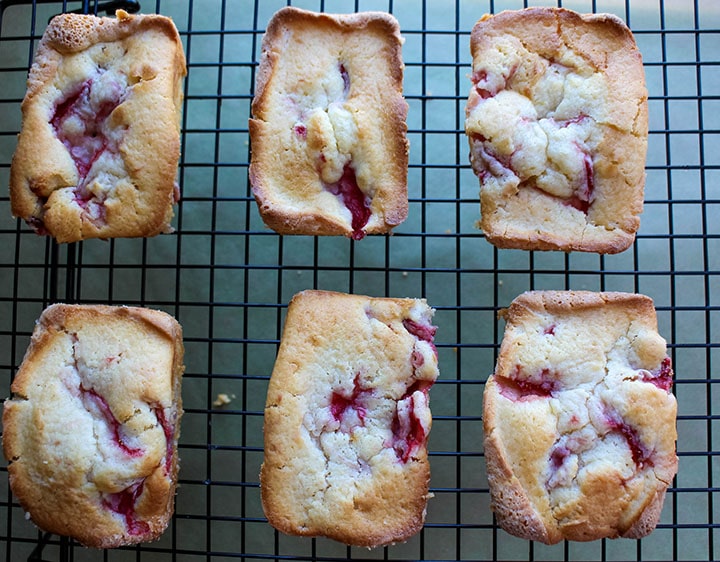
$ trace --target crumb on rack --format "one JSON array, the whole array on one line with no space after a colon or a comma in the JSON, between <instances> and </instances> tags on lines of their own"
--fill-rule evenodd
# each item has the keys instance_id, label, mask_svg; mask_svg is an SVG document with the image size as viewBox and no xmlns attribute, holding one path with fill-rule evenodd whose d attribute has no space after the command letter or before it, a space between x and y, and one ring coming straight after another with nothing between
<instances>
[{"instance_id":1,"label":"crumb on rack","mask_svg":"<svg viewBox=\"0 0 720 562\"><path fill-rule=\"evenodd\" d=\"M235 397L235 395L229 395L225 393L219 393L213 403L213 407L221 407L226 405L230 403Z\"/></svg>"}]
</instances>

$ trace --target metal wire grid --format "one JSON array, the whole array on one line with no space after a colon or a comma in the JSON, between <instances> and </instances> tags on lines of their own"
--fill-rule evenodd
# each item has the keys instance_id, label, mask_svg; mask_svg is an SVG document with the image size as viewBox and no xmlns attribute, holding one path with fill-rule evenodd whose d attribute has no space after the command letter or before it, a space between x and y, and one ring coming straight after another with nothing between
<instances>
[{"instance_id":1,"label":"metal wire grid","mask_svg":"<svg viewBox=\"0 0 720 562\"><path fill-rule=\"evenodd\" d=\"M712 0L578 0L561 4L580 11L612 11L630 23L643 54L650 93L650 147L647 167L646 208L634 247L617 256L500 251L487 244L474 225L479 213L478 184L469 167L462 122L469 74L468 32L483 13L523 7L534 2L478 0L438 2L418 0L295 2L302 7L339 12L378 9L395 13L402 26L411 147L409 219L390 237L370 237L357 243L341 238L280 237L263 227L249 192L247 122L261 37L268 18L282 3L235 0L143 1L143 11L172 15L181 33L189 63L183 118L183 152L179 177L183 198L177 208L176 233L147 240L94 241L58 246L10 218L8 196L0 196L0 377L6 390L23 356L34 321L45 306L56 301L140 305L163 309L180 319L186 334L185 414L180 445L180 484L173 523L159 542L113 551L85 550L67 539L41 534L26 521L5 480L0 489L0 560L329 560L340 559L717 560L717 410L720 249L719 239L720 5ZM545 288L640 291L655 298L662 334L668 339L677 377L680 472L668 493L661 523L647 539L547 546L514 539L497 528L490 512L482 454L481 403L483 384L492 369L503 328L495 314L523 290ZM433 497L424 530L406 544L370 551L346 547L323 539L297 539L278 534L266 524L259 502L258 474L262 456L262 412L267 382L279 341L286 304L294 293L309 287L385 296L424 296L436 309L441 379L431 392L434 425L430 440ZM0 2L0 183L7 185L26 76L34 47L51 15L73 9L98 13L98 2L13 2ZM215 402L220 394L228 395L230 404Z\"/></svg>"}]
</instances>

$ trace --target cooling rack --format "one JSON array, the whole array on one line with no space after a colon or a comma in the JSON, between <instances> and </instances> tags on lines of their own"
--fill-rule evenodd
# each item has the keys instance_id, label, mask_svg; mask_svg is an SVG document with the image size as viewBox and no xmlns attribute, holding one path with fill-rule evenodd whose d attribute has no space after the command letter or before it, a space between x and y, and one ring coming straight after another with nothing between
<instances>
[{"instance_id":1,"label":"cooling rack","mask_svg":"<svg viewBox=\"0 0 720 562\"><path fill-rule=\"evenodd\" d=\"M630 24L643 55L650 97L650 129L645 212L633 247L616 256L497 250L487 243L474 224L479 218L478 183L469 166L463 120L470 73L469 32L481 14L539 4L517 0L405 0L292 2L304 8L337 12L382 9L396 14L404 37L405 92L409 105L409 218L392 236L353 241L342 238L282 237L263 227L248 185L249 142L247 126L262 33L269 18L284 2L237 0L141 0L141 11L171 15L180 31L188 59L179 181L183 195L176 212L175 233L145 240L95 240L59 246L11 218L7 191L0 190L0 385L6 396L40 311L51 302L127 304L163 309L184 324L187 367L183 390L185 408L180 445L181 469L175 516L161 541L112 551L88 550L64 538L42 533L29 523L8 489L6 468L0 469L0 560L84 561L375 560L718 560L718 501L720 276L720 2L713 0L570 0L556 3L581 12L613 12ZM498 528L492 516L483 459L481 405L484 382L493 367L503 328L496 313L522 291L531 289L579 289L642 292L656 300L661 334L668 340L677 378L679 474L669 489L659 527L646 539L543 545L513 538ZM279 341L287 304L293 294L308 287L381 296L423 296L435 307L441 378L430 393L435 422L429 443L433 493L424 530L407 543L371 551L347 547L324 539L299 539L278 534L266 522L260 505L258 477L262 454L262 415L267 383ZM98 13L120 6L135 11L139 2L0 1L0 184L7 185L27 73L37 41L50 17L65 10Z\"/></svg>"}]
</instances>

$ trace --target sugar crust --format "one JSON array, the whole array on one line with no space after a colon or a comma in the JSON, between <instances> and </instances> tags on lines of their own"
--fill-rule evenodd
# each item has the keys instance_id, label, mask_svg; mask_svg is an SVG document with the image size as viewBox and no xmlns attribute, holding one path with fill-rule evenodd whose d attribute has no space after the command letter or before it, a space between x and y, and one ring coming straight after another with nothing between
<instances>
[{"instance_id":1,"label":"sugar crust","mask_svg":"<svg viewBox=\"0 0 720 562\"><path fill-rule=\"evenodd\" d=\"M166 313L144 308L56 304L44 310L34 330L28 350L11 387L14 396L5 401L3 416L3 444L12 492L38 528L71 537L88 547L109 548L157 539L165 529L173 512L178 466L177 444L182 413L181 378L184 369L182 331L176 320ZM132 512L126 519L123 509Z\"/></svg>"},{"instance_id":2,"label":"sugar crust","mask_svg":"<svg viewBox=\"0 0 720 562\"><path fill-rule=\"evenodd\" d=\"M264 419L265 456L260 476L263 507L270 523L284 533L307 536L325 536L355 546L374 547L406 540L420 530L424 522L430 474L426 444L432 421L426 393L438 375L437 358L432 343L409 332L402 321L411 320L421 326L430 326L432 311L421 299L374 298L321 291L305 291L295 295L290 304L278 355L269 385ZM397 420L408 419L422 429L418 440L406 449L396 439L404 423Z\"/></svg>"},{"instance_id":3,"label":"sugar crust","mask_svg":"<svg viewBox=\"0 0 720 562\"><path fill-rule=\"evenodd\" d=\"M481 227L490 243L502 248L618 253L631 245L640 223L639 215L642 211L648 129L647 93L641 56L631 32L622 20L610 14L581 14L562 8L531 8L482 17L473 28L470 45L473 62L472 87L468 99L465 128L469 138L472 166L481 179Z\"/></svg>"},{"instance_id":4,"label":"sugar crust","mask_svg":"<svg viewBox=\"0 0 720 562\"><path fill-rule=\"evenodd\" d=\"M332 193L328 185L339 180L346 165L352 165L361 194L370 199L370 216L360 235L386 233L406 219L408 209L407 192L408 145L406 117L408 106L402 95L403 65L401 50L403 41L397 20L389 13L324 14L288 7L278 11L269 22L264 37L249 125L252 149L250 179L262 218L269 227L281 234L341 235L358 237L352 226L351 213L340 197Z\"/></svg>"},{"instance_id":5,"label":"sugar crust","mask_svg":"<svg viewBox=\"0 0 720 562\"><path fill-rule=\"evenodd\" d=\"M669 388L671 373L665 342L658 333L653 301L646 296L626 293L596 293L581 291L537 291L521 294L504 313L507 324L494 374L488 380L484 396L485 453L492 507L502 528L516 536L552 544L564 539L582 541L618 537L639 538L651 532L659 521L666 490L676 473L678 461L675 451L677 403ZM530 383L530 390L512 390L514 383ZM547 384L544 392L538 385L542 380Z\"/></svg>"},{"instance_id":6,"label":"sugar crust","mask_svg":"<svg viewBox=\"0 0 720 562\"><path fill-rule=\"evenodd\" d=\"M181 80L186 73L184 53L177 30L169 18L157 15L130 15L118 9L117 19L64 13L52 19L41 39L28 77L27 92L22 104L23 122L11 168L10 181L12 215L25 219L37 232L54 236L58 242L72 242L90 238L144 237L172 231L173 205L179 194L175 180L180 150L180 112L182 104ZM58 107L81 91L85 83L88 92L86 105L77 109L67 120L57 115ZM53 118L61 119L61 129L71 140L65 144L54 128ZM109 112L100 123L92 123L92 117L103 106ZM76 157L91 167L86 176L76 162ZM100 134L101 141L91 139L96 133ZM83 123L89 128L83 135Z\"/></svg>"}]
</instances>

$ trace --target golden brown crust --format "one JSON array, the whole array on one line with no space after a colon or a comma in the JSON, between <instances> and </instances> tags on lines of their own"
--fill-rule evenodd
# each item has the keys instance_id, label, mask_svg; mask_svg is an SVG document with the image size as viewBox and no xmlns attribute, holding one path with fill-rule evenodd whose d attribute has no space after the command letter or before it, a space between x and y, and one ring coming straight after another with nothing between
<instances>
[{"instance_id":1,"label":"golden brown crust","mask_svg":"<svg viewBox=\"0 0 720 562\"><path fill-rule=\"evenodd\" d=\"M645 507L639 517L632 526L621 534L622 538L638 539L642 538L650 534L655 528L660 519L665 497L665 490L661 489L656 492Z\"/></svg>"},{"instance_id":2,"label":"golden brown crust","mask_svg":"<svg viewBox=\"0 0 720 562\"><path fill-rule=\"evenodd\" d=\"M74 538L88 547L107 548L157 539L166 528L173 511L178 468L177 444L182 413L181 380L184 368L181 326L170 316L160 311L138 308L58 304L48 307L41 315L22 364L12 385L13 397L5 402L3 417L3 450L7 461L11 489L34 523L43 530Z\"/></svg>"},{"instance_id":3,"label":"golden brown crust","mask_svg":"<svg viewBox=\"0 0 720 562\"><path fill-rule=\"evenodd\" d=\"M675 418L677 405L670 389L672 372L663 339L659 336L652 299L638 294L573 291L533 291L520 295L502 314L507 323L495 371L485 386L484 405L485 452L493 510L505 531L520 537L552 544L564 539L581 541L621 537L639 538L653 531L659 518L666 490L677 470Z\"/></svg>"},{"instance_id":4,"label":"golden brown crust","mask_svg":"<svg viewBox=\"0 0 720 562\"><path fill-rule=\"evenodd\" d=\"M515 298L509 307L501 311L502 316L508 324L515 325L533 321L541 314L562 315L601 308L607 305L617 306L622 305L629 315L640 317L652 325L655 321L656 314L652 299L644 295L619 292L566 291L546 290L548 291L528 291ZM501 346L501 356L504 351Z\"/></svg>"},{"instance_id":5,"label":"golden brown crust","mask_svg":"<svg viewBox=\"0 0 720 562\"><path fill-rule=\"evenodd\" d=\"M618 253L628 248L634 240L643 206L644 170L648 131L647 96L641 55L629 29L618 17L608 14L580 14L563 8L528 8L484 17L475 24L471 36L474 84L468 102L466 130L469 135L473 167L481 178L481 227L490 243L502 248ZM489 133L483 113L499 92L513 92L533 102L538 114L522 114L526 128L514 127L512 114L503 114L509 131L501 137ZM566 77L562 103L553 109L551 80L553 73ZM580 163L576 172L569 172L567 163L575 157L560 146L570 133L576 135L574 143ZM566 174L571 184L564 188L546 170ZM503 78L486 91L485 78L498 72ZM536 158L548 158L544 169L538 170ZM547 135L547 148L538 143L537 135ZM500 173L497 161L501 162L505 170ZM586 181L581 176L592 174ZM495 165L488 160L497 158Z\"/></svg>"},{"instance_id":6,"label":"golden brown crust","mask_svg":"<svg viewBox=\"0 0 720 562\"><path fill-rule=\"evenodd\" d=\"M371 215L362 232L369 234L388 232L403 221L407 214L407 178L408 150L406 117L408 106L402 96L403 65L401 51L402 42L397 21L388 13L324 14L289 7L279 10L269 22L264 38L249 126L252 145L250 179L262 218L269 227L281 234L337 235L357 236L358 228L352 226L351 213L339 197L328 190L328 185L338 180L344 165L351 165L354 170L358 187L369 198ZM341 65L346 73L343 79L339 70ZM298 125L305 130L301 135L297 131ZM342 80L348 80L344 92Z\"/></svg>"},{"instance_id":7,"label":"golden brown crust","mask_svg":"<svg viewBox=\"0 0 720 562\"><path fill-rule=\"evenodd\" d=\"M290 304L279 351L269 386L265 411L265 455L260 477L263 507L271 525L288 534L307 536L325 536L351 545L373 547L406 540L423 528L430 472L425 441L432 425L426 393L438 374L436 358L431 341L410 332L403 322L411 320L429 330L432 312L423 301L415 299L384 299L321 291L305 291L296 295ZM403 437L403 411L416 425L415 439Z\"/></svg>"},{"instance_id":8,"label":"golden brown crust","mask_svg":"<svg viewBox=\"0 0 720 562\"><path fill-rule=\"evenodd\" d=\"M39 232L52 234L59 242L71 242L91 238L151 236L171 231L172 207L177 195L175 180L180 149L179 118L182 102L181 80L185 73L185 58L177 30L170 19L159 15L130 15L119 9L117 19L71 14L59 15L52 19L40 42L28 79L28 89L22 104L23 124L11 168L10 189L13 215L24 219ZM83 155L86 148L77 146L79 134L76 126L62 131L74 137L72 141L62 142L59 133L64 121L54 122L61 104L82 92L86 86L92 101L77 113L87 120L85 139L96 132L87 128L98 128L105 144ZM93 123L89 115L108 103L117 104L103 122ZM87 160L78 166L76 158Z\"/></svg>"},{"instance_id":9,"label":"golden brown crust","mask_svg":"<svg viewBox=\"0 0 720 562\"><path fill-rule=\"evenodd\" d=\"M490 394L486 393L484 397L484 430L485 434L484 449L488 482L490 489L494 491L491 495L491 507L502 527L512 535L529 540L535 540L551 545L559 540L556 533L550 534L551 530L546 527L523 489L521 484L511 471L511 465L506 456L501 444L497 442L497 436L486 420L493 420L495 417L493 404L485 398ZM491 379L486 384L492 386L495 382Z\"/></svg>"}]
</instances>

